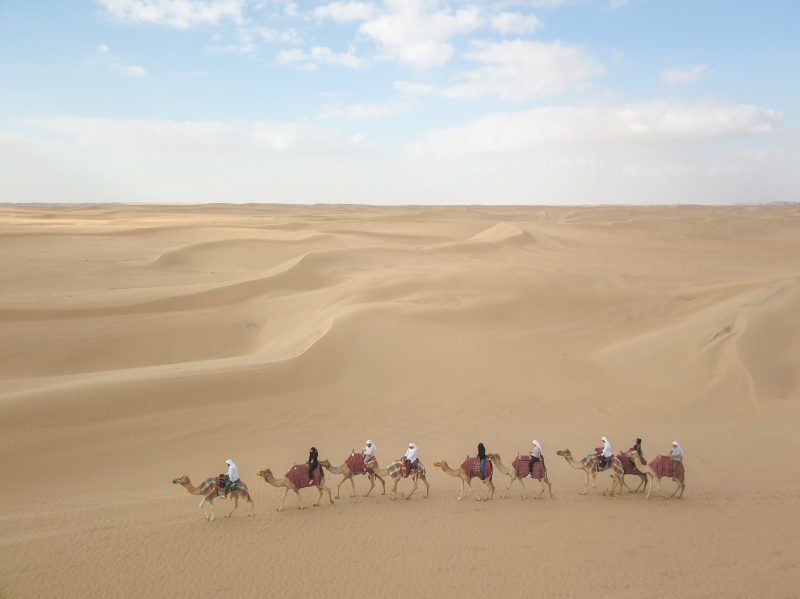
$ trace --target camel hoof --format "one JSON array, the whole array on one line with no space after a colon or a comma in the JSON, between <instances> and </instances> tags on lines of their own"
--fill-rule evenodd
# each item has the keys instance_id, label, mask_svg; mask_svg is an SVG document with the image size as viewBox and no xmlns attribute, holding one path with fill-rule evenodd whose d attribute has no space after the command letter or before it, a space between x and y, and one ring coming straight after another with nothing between
<instances>
[{"instance_id":1,"label":"camel hoof","mask_svg":"<svg viewBox=\"0 0 800 599\"><path fill-rule=\"evenodd\" d=\"M457 501L461 501L462 499L463 498L459 497L458 496Z\"/></svg>"}]
</instances>

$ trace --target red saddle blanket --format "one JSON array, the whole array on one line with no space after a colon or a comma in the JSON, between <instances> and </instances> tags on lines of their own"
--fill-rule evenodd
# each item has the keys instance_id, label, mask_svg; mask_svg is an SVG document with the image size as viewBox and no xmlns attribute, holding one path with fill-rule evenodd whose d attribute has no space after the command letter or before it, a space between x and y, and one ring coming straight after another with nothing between
<instances>
[{"instance_id":1,"label":"red saddle blanket","mask_svg":"<svg viewBox=\"0 0 800 599\"><path fill-rule=\"evenodd\" d=\"M309 484L308 474L309 464L296 464L286 474L286 478L294 485L297 490L311 486L318 486L324 478L324 476L321 465L316 468L313 474L313 483Z\"/></svg>"},{"instance_id":2,"label":"red saddle blanket","mask_svg":"<svg viewBox=\"0 0 800 599\"><path fill-rule=\"evenodd\" d=\"M361 453L355 453L350 455L346 461L346 465L353 474L360 474L365 473L370 471L365 465L364 458L366 457Z\"/></svg>"},{"instance_id":3,"label":"red saddle blanket","mask_svg":"<svg viewBox=\"0 0 800 599\"><path fill-rule=\"evenodd\" d=\"M657 477L673 477L673 459L669 456L659 455L648 464L656 473ZM682 462L679 462L677 466L677 471L674 475L679 481L684 482L685 476L685 470Z\"/></svg>"},{"instance_id":4,"label":"red saddle blanket","mask_svg":"<svg viewBox=\"0 0 800 599\"><path fill-rule=\"evenodd\" d=\"M529 455L521 454L516 457L512 463L513 466L520 478L524 478L528 476L529 472L528 467L530 456ZM544 459L543 457L533 465L532 472L531 471L532 478L540 480L546 478L546 468L544 464Z\"/></svg>"},{"instance_id":5,"label":"red saddle blanket","mask_svg":"<svg viewBox=\"0 0 800 599\"><path fill-rule=\"evenodd\" d=\"M469 479L474 478L481 478L480 461L477 457L467 457L461 466ZM485 474L487 479L491 479L493 474L493 465L491 460L487 459L485 466Z\"/></svg>"},{"instance_id":6,"label":"red saddle blanket","mask_svg":"<svg viewBox=\"0 0 800 599\"><path fill-rule=\"evenodd\" d=\"M630 474L633 475L643 475L636 466L634 461L625 453L618 454L618 456L622 464L624 473L626 475ZM646 464L646 460L642 459L644 460Z\"/></svg>"}]
</instances>

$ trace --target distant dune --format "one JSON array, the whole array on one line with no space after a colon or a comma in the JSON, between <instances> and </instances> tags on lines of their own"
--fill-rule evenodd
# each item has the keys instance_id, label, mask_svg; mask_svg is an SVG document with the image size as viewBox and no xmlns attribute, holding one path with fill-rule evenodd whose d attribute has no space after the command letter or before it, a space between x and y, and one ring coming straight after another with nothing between
<instances>
[{"instance_id":1,"label":"distant dune","mask_svg":"<svg viewBox=\"0 0 800 599\"><path fill-rule=\"evenodd\" d=\"M0 597L194 597L201 593L264 597L459 597L481 595L511 597L789 597L797 595L796 557L800 554L800 483L790 468L800 445L800 215L799 206L532 207L186 206L4 206L0 206L0 473L3 482ZM355 499L346 483L336 505L276 513L282 492L254 476L268 466L280 477L313 446L337 465L369 438L375 440L382 465L398 457L413 440L429 470L431 497L392 502L358 476ZM606 474L582 497L583 477L554 452L566 448L581 457L598 445L603 434L621 451L642 436L646 458L665 452L676 438L686 451L687 489L682 500L603 497L610 484ZM507 500L455 502L459 481L431 468L435 459L459 465L480 441L507 461L529 450L533 439L541 439L555 498L523 500L517 485ZM197 509L199 500L169 481L186 473L196 482L221 472L226 458L235 458L256 502L256 516L206 522ZM508 479L496 471L499 496ZM335 487L341 476L328 473L325 480Z\"/></svg>"}]
</instances>

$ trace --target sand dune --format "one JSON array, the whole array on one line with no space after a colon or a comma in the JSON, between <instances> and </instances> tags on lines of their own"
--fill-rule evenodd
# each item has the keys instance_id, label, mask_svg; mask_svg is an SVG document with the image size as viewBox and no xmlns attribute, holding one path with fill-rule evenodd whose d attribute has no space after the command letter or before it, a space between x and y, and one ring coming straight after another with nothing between
<instances>
[{"instance_id":1,"label":"sand dune","mask_svg":"<svg viewBox=\"0 0 800 599\"><path fill-rule=\"evenodd\" d=\"M5 481L0 542L0 597L193 596L207 591L265 596L548 596L788 597L797 595L796 557L800 552L800 484L785 469L800 446L800 207L782 206L628 208L214 205L210 206L0 206L0 477ZM482 441L509 461L535 438L542 440L555 498L456 502L458 480L431 471L431 498L392 502L382 495L350 498L348 485L336 505L276 513L281 493L253 476L266 466L281 475L317 445L323 457L339 464L368 437L375 440L384 464L416 440L426 465L442 458L456 465ZM554 454L560 448L586 455L602 434L622 450L642 436L647 457L666 451L676 437L687 451L687 492L682 500L603 497L609 478L598 476L598 489L579 497L583 477ZM227 457L234 457L255 498L257 515L207 523L197 511L197 500L169 481L184 472L197 481L221 471Z\"/></svg>"}]
</instances>

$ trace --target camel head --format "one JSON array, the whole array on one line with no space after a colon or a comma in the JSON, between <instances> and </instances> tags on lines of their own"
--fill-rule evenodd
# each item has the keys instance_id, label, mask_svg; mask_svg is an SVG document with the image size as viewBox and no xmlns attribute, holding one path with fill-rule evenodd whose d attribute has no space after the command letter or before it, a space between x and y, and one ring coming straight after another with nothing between
<instances>
[{"instance_id":1,"label":"camel head","mask_svg":"<svg viewBox=\"0 0 800 599\"><path fill-rule=\"evenodd\" d=\"M183 475L179 477L172 480L172 484L179 484L183 485L189 483L189 478L187 475Z\"/></svg>"},{"instance_id":2,"label":"camel head","mask_svg":"<svg viewBox=\"0 0 800 599\"><path fill-rule=\"evenodd\" d=\"M331 465L329 461L327 460L323 460L319 462L319 465L326 468L330 468Z\"/></svg>"},{"instance_id":3,"label":"camel head","mask_svg":"<svg viewBox=\"0 0 800 599\"><path fill-rule=\"evenodd\" d=\"M274 477L270 469L263 469L265 470L261 470L256 473L256 476L261 477L263 477L265 480L270 477Z\"/></svg>"},{"instance_id":4,"label":"camel head","mask_svg":"<svg viewBox=\"0 0 800 599\"><path fill-rule=\"evenodd\" d=\"M558 455L567 458L571 458L572 456L570 450L566 449L562 450L560 450L556 451L556 455Z\"/></svg>"}]
</instances>

